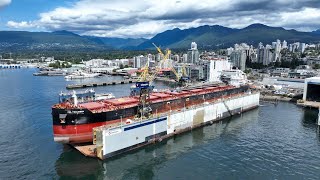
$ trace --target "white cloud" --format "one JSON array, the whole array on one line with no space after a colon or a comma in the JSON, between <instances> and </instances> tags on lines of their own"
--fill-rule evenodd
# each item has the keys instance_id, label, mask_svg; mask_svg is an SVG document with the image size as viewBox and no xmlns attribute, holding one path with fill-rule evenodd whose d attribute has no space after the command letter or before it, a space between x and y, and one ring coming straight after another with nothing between
<instances>
[{"instance_id":1,"label":"white cloud","mask_svg":"<svg viewBox=\"0 0 320 180\"><path fill-rule=\"evenodd\" d=\"M293 28L299 30L309 30L320 29L320 9L314 8L304 8L300 11L294 12L285 12L281 14L281 20L278 22L285 22L285 25L288 27ZM279 23L277 25L281 26L283 24Z\"/></svg>"},{"instance_id":2,"label":"white cloud","mask_svg":"<svg viewBox=\"0 0 320 180\"><path fill-rule=\"evenodd\" d=\"M314 29L319 26L320 4L320 0L215 0L164 0L160 1L138 0L131 1L123 0L80 0L69 7L59 7L51 11L40 13L39 19L29 22L20 22L8 21L7 26L13 28L43 28L47 30L67 30L83 34L90 35L114 37L150 37L165 30L175 28L189 28L207 24L210 25L216 24L236 28L241 28L254 23L263 23L273 26L283 26L287 28L296 28L303 27L302 30L307 30Z\"/></svg>"},{"instance_id":3,"label":"white cloud","mask_svg":"<svg viewBox=\"0 0 320 180\"><path fill-rule=\"evenodd\" d=\"M103 30L90 30L84 33L87 35L97 36L110 37L134 37L138 34L143 34L145 38L146 37L150 37L154 35L165 30L166 30L165 26L163 21L145 21L147 22L142 22L135 24L126 26L122 26L118 28L113 30L113 29L107 31Z\"/></svg>"},{"instance_id":4,"label":"white cloud","mask_svg":"<svg viewBox=\"0 0 320 180\"><path fill-rule=\"evenodd\" d=\"M7 24L8 27L13 28L19 29L23 28L21 29L26 29L30 28L37 27L36 25L31 22L22 21L20 22L8 21Z\"/></svg>"},{"instance_id":5,"label":"white cloud","mask_svg":"<svg viewBox=\"0 0 320 180\"><path fill-rule=\"evenodd\" d=\"M10 4L11 2L11 0L0 0L0 8L1 8Z\"/></svg>"}]
</instances>

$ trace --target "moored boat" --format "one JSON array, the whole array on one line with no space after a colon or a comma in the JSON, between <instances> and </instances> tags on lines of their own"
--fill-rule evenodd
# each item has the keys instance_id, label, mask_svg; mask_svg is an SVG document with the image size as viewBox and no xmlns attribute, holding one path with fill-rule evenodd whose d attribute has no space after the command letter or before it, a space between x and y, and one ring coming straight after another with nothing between
<instances>
[{"instance_id":1,"label":"moored boat","mask_svg":"<svg viewBox=\"0 0 320 180\"><path fill-rule=\"evenodd\" d=\"M67 74L68 73L64 70L60 69L43 69L38 72L36 73L33 73L34 76L66 76Z\"/></svg>"},{"instance_id":2,"label":"moored boat","mask_svg":"<svg viewBox=\"0 0 320 180\"><path fill-rule=\"evenodd\" d=\"M101 75L100 73L89 73L82 71L78 70L80 71L76 71L72 73L69 75L65 76L65 79L69 80L73 79L77 79L92 78L97 77Z\"/></svg>"}]
</instances>

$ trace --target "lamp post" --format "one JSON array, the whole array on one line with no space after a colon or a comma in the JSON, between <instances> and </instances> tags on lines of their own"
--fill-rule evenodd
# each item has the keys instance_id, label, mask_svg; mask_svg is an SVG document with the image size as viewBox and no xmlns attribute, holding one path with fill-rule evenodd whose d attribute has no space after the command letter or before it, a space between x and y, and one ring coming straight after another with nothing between
<instances>
[{"instance_id":1,"label":"lamp post","mask_svg":"<svg viewBox=\"0 0 320 180\"><path fill-rule=\"evenodd\" d=\"M187 102L189 102L189 98L186 98L185 103L185 109L188 105Z\"/></svg>"},{"instance_id":2,"label":"lamp post","mask_svg":"<svg viewBox=\"0 0 320 180\"><path fill-rule=\"evenodd\" d=\"M122 116L123 115L120 116L121 120L121 129L122 127L123 123L122 119L123 121Z\"/></svg>"}]
</instances>

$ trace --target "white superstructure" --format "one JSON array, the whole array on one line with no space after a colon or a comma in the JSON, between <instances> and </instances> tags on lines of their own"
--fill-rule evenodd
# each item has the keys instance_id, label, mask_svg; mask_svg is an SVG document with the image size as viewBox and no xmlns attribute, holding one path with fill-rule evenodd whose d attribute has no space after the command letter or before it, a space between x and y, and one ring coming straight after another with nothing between
<instances>
[{"instance_id":1,"label":"white superstructure","mask_svg":"<svg viewBox=\"0 0 320 180\"><path fill-rule=\"evenodd\" d=\"M215 82L220 81L220 78L222 71L227 70L231 70L231 64L227 59L217 58L216 59L210 60L209 68L209 72L207 73L209 74L208 79L209 82Z\"/></svg>"},{"instance_id":2,"label":"white superstructure","mask_svg":"<svg viewBox=\"0 0 320 180\"><path fill-rule=\"evenodd\" d=\"M247 83L247 77L245 73L243 71L239 70L235 69L237 70L225 70L221 72L220 80L234 86L238 87Z\"/></svg>"}]
</instances>

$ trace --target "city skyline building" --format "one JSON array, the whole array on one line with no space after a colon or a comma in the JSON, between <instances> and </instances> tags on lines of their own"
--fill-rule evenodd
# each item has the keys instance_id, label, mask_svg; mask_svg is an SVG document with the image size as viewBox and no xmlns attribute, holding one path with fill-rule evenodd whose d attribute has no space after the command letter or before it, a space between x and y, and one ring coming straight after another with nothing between
<instances>
[{"instance_id":1,"label":"city skyline building","mask_svg":"<svg viewBox=\"0 0 320 180\"><path fill-rule=\"evenodd\" d=\"M232 52L230 56L230 59L233 65L234 66L243 71L245 70L247 55L245 50L236 50Z\"/></svg>"},{"instance_id":2,"label":"city skyline building","mask_svg":"<svg viewBox=\"0 0 320 180\"><path fill-rule=\"evenodd\" d=\"M192 42L191 45L191 47L188 51L187 58L187 62L185 63L190 63L195 64L199 62L199 58L200 58L198 49L197 48L197 44L194 42Z\"/></svg>"},{"instance_id":3,"label":"city skyline building","mask_svg":"<svg viewBox=\"0 0 320 180\"><path fill-rule=\"evenodd\" d=\"M263 60L263 65L268 65L272 62L273 58L274 57L272 52L271 49L272 51L272 46L267 44L264 49Z\"/></svg>"}]
</instances>

